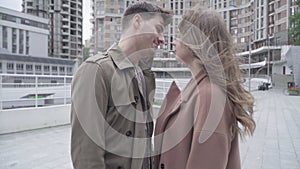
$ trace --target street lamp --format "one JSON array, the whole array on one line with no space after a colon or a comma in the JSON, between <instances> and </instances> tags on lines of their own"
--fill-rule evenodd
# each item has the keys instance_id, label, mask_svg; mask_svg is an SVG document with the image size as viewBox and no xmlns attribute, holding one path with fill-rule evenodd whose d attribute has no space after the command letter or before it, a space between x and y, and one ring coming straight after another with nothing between
<instances>
[{"instance_id":1,"label":"street lamp","mask_svg":"<svg viewBox=\"0 0 300 169\"><path fill-rule=\"evenodd\" d=\"M268 75L267 79L268 77L268 83L270 83L269 78L270 80L270 41L269 34L267 34L267 38L268 48L268 52L267 67L267 77Z\"/></svg>"},{"instance_id":2,"label":"street lamp","mask_svg":"<svg viewBox=\"0 0 300 169\"><path fill-rule=\"evenodd\" d=\"M248 86L249 88L248 89L250 93L251 91L251 33L248 40L249 44L249 53L248 62L249 66L248 77L249 82Z\"/></svg>"}]
</instances>

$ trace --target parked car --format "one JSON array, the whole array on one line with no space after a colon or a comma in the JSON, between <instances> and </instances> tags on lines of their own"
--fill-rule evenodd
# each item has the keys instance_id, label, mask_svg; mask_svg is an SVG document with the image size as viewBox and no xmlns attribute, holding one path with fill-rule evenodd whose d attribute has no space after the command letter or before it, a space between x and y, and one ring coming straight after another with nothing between
<instances>
[{"instance_id":1,"label":"parked car","mask_svg":"<svg viewBox=\"0 0 300 169\"><path fill-rule=\"evenodd\" d=\"M262 91L267 90L268 90L270 85L272 84L264 82L258 86L258 90L264 90Z\"/></svg>"}]
</instances>

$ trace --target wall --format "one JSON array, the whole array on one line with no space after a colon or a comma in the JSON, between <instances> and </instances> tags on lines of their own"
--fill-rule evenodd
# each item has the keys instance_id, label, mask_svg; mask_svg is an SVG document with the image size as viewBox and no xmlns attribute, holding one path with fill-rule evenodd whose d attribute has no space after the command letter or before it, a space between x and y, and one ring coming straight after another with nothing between
<instances>
[{"instance_id":1,"label":"wall","mask_svg":"<svg viewBox=\"0 0 300 169\"><path fill-rule=\"evenodd\" d=\"M29 55L34 56L43 57L47 57L48 55L48 35L34 32L29 32ZM23 40L26 42L26 39Z\"/></svg>"},{"instance_id":2,"label":"wall","mask_svg":"<svg viewBox=\"0 0 300 169\"><path fill-rule=\"evenodd\" d=\"M279 89L286 89L287 87L287 82L292 82L293 80L293 76L291 75L274 74L273 74L272 77L272 79L273 87Z\"/></svg>"},{"instance_id":3,"label":"wall","mask_svg":"<svg viewBox=\"0 0 300 169\"><path fill-rule=\"evenodd\" d=\"M29 130L41 128L54 126L68 124L70 123L70 105L61 105L57 106L53 106L36 108L25 108L8 110L4 110L0 111L0 134Z\"/></svg>"}]
</instances>

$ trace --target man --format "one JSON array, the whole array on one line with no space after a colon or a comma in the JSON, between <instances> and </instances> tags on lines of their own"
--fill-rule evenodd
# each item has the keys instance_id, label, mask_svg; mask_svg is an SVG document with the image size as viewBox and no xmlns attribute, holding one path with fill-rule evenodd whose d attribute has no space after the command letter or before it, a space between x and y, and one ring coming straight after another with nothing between
<instances>
[{"instance_id":1,"label":"man","mask_svg":"<svg viewBox=\"0 0 300 169\"><path fill-rule=\"evenodd\" d=\"M151 169L151 137L153 130L153 126L151 114L151 103L153 99L155 87L154 75L151 71L151 67L156 48L164 42L163 32L164 26L170 22L171 17L170 12L164 10L157 6L147 2L138 2L127 8L122 19L122 33L120 42L113 45L109 48L105 54L98 54L88 59L80 66L73 79L72 88L71 123L72 127L71 136L71 155L74 169Z\"/></svg>"}]
</instances>

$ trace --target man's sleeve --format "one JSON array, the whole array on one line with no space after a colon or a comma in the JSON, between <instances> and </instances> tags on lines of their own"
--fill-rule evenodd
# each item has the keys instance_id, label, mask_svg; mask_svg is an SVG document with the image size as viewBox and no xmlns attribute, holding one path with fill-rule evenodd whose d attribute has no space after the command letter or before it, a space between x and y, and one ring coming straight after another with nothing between
<instances>
[{"instance_id":1,"label":"man's sleeve","mask_svg":"<svg viewBox=\"0 0 300 169\"><path fill-rule=\"evenodd\" d=\"M74 77L72 85L72 95L71 118L71 155L74 169L105 169L105 162L104 158L105 150L105 133L104 135L106 125L105 116L107 109L108 101L108 97L102 68L98 65L94 63L84 63L79 69Z\"/></svg>"}]
</instances>

